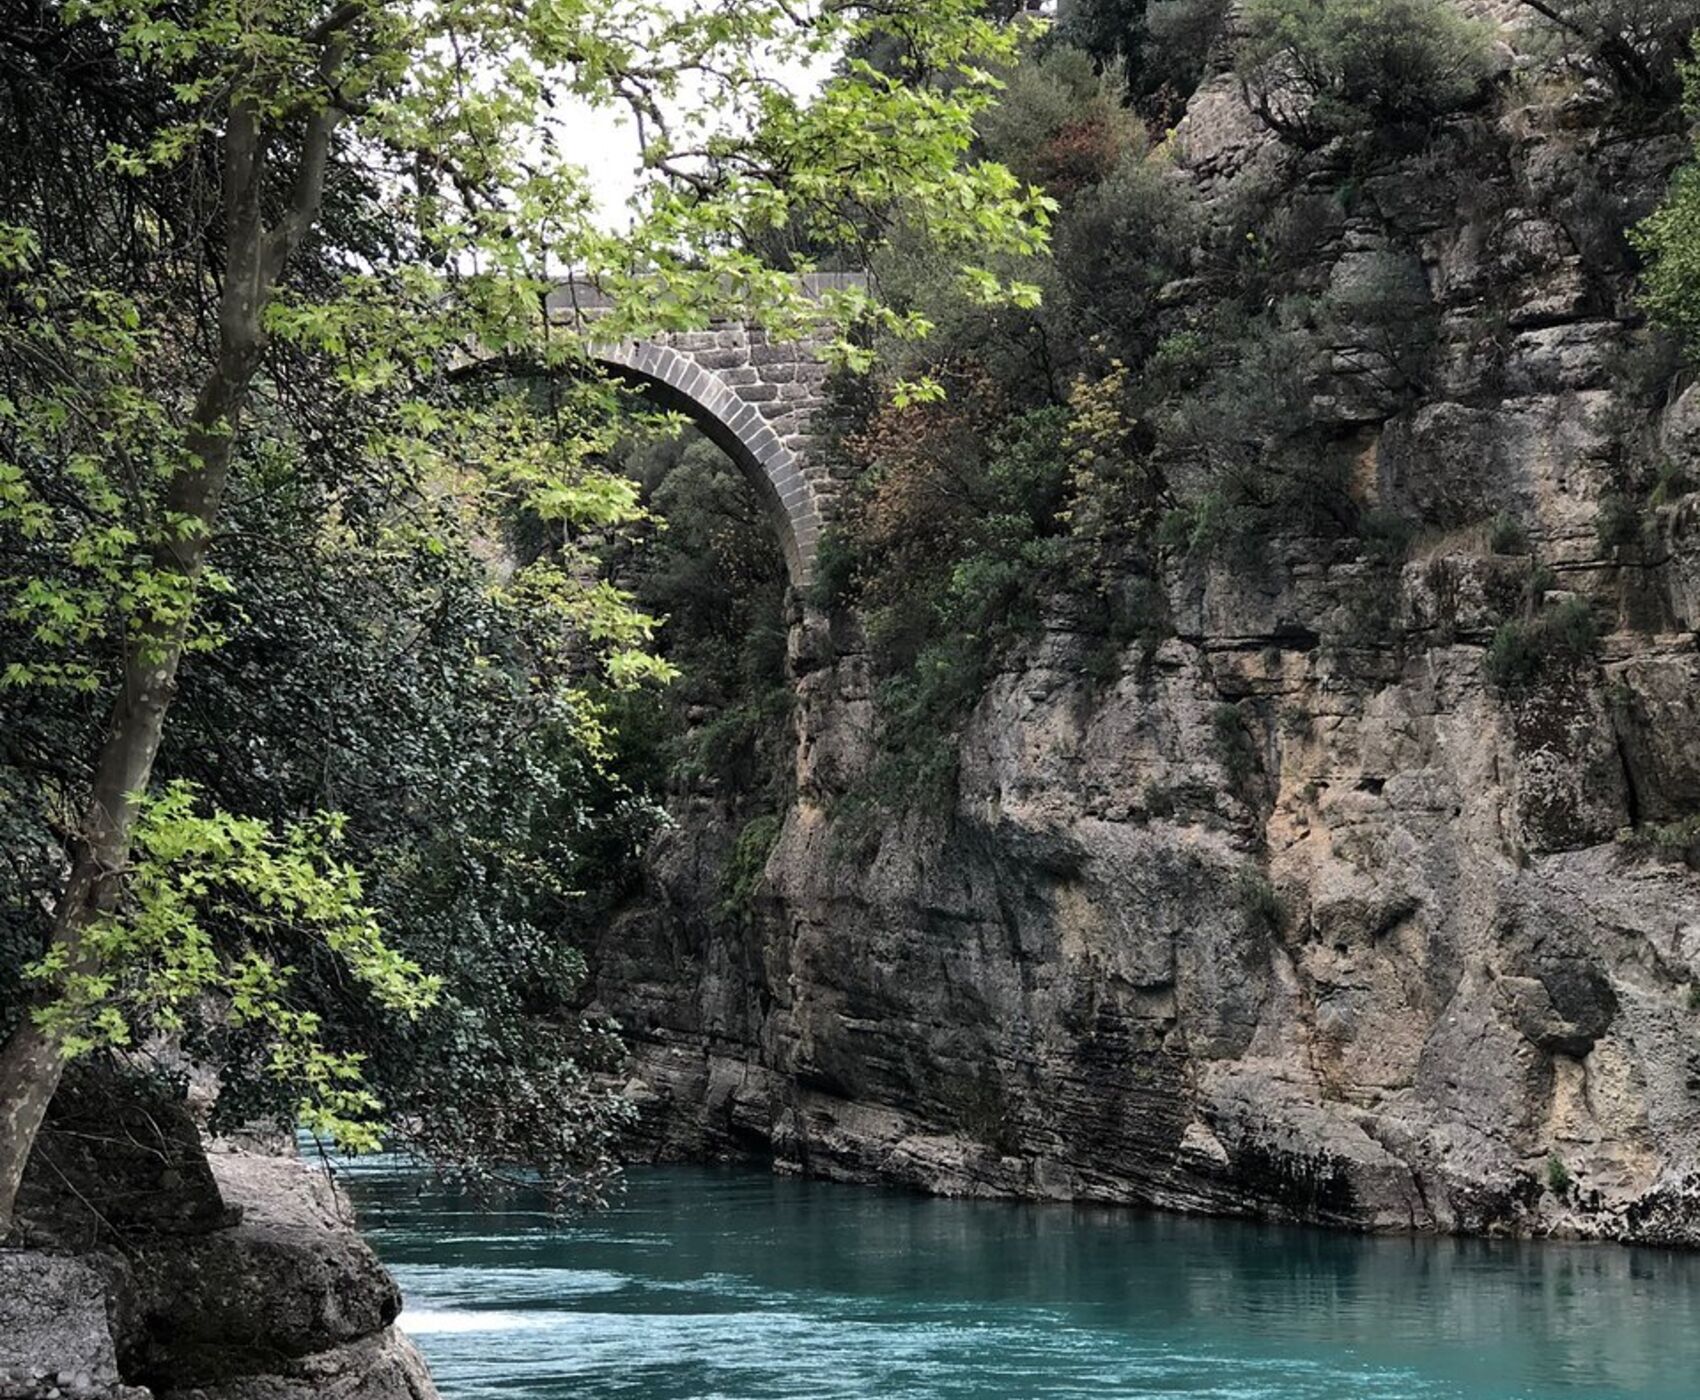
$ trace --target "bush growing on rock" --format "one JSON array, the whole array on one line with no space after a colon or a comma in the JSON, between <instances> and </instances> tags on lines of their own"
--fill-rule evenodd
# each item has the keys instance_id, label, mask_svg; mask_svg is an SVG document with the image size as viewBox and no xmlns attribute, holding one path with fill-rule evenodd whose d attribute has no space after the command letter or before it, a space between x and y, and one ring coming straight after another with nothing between
<instances>
[{"instance_id":1,"label":"bush growing on rock","mask_svg":"<svg viewBox=\"0 0 1700 1400\"><path fill-rule=\"evenodd\" d=\"M1692 35L1700 25L1700 0L1521 0L1545 34L1552 49L1608 76L1623 94L1641 99L1670 100L1679 91L1678 67L1689 52Z\"/></svg>"},{"instance_id":2,"label":"bush growing on rock","mask_svg":"<svg viewBox=\"0 0 1700 1400\"><path fill-rule=\"evenodd\" d=\"M1626 828L1618 836L1619 844L1632 854L1647 859L1684 863L1691 868L1700 870L1700 815L1693 815L1666 822ZM1692 1009L1700 1009L1700 983L1691 984L1690 1003Z\"/></svg>"},{"instance_id":3,"label":"bush growing on rock","mask_svg":"<svg viewBox=\"0 0 1700 1400\"><path fill-rule=\"evenodd\" d=\"M1059 406L1014 413L984 376L965 372L951 380L951 397L941 403L883 406L847 444L863 471L836 547L844 552L844 589L862 608L877 674L888 755L873 783L881 802L896 803L925 790L935 796L954 778L952 738L1008 647L1040 625L1045 597L1058 579L1068 542L1062 513L1070 483L1064 439L1070 413Z\"/></svg>"},{"instance_id":4,"label":"bush growing on rock","mask_svg":"<svg viewBox=\"0 0 1700 1400\"><path fill-rule=\"evenodd\" d=\"M977 122L978 134L988 154L1008 165L1021 178L1044 185L1054 193L1063 193L1105 177L1116 166L1124 152L1144 144L1144 133L1136 119L1122 107L1120 85L1095 73L1089 56L1076 49L1054 46L1010 73L1000 101L982 113Z\"/></svg>"},{"instance_id":5,"label":"bush growing on rock","mask_svg":"<svg viewBox=\"0 0 1700 1400\"><path fill-rule=\"evenodd\" d=\"M1234 888L1235 899L1248 932L1278 934L1285 928L1287 921L1287 910L1279 894L1260 870L1253 865L1241 870L1236 877Z\"/></svg>"},{"instance_id":6,"label":"bush growing on rock","mask_svg":"<svg viewBox=\"0 0 1700 1400\"><path fill-rule=\"evenodd\" d=\"M774 812L752 818L739 832L722 872L721 885L722 897L719 910L722 917L733 920L742 919L749 915L768 862L782 830L783 818Z\"/></svg>"},{"instance_id":7,"label":"bush growing on rock","mask_svg":"<svg viewBox=\"0 0 1700 1400\"><path fill-rule=\"evenodd\" d=\"M1488 651L1485 664L1489 681L1498 689L1508 693L1524 690L1592 660L1599 644L1599 626L1587 601L1571 597L1549 612L1530 618L1507 621L1497 630Z\"/></svg>"},{"instance_id":8,"label":"bush growing on rock","mask_svg":"<svg viewBox=\"0 0 1700 1400\"><path fill-rule=\"evenodd\" d=\"M1212 752L1220 764L1234 794L1248 801L1252 795L1252 787L1262 770L1257 740L1248 725L1244 711L1237 704L1223 703L1211 712Z\"/></svg>"},{"instance_id":9,"label":"bush growing on rock","mask_svg":"<svg viewBox=\"0 0 1700 1400\"><path fill-rule=\"evenodd\" d=\"M1367 416L1379 419L1419 397L1437 337L1436 313L1419 259L1386 250L1356 257L1335 267L1332 284L1317 308L1318 327L1330 348L1335 379L1352 384Z\"/></svg>"},{"instance_id":10,"label":"bush growing on rock","mask_svg":"<svg viewBox=\"0 0 1700 1400\"><path fill-rule=\"evenodd\" d=\"M1171 96L1171 108L1184 103L1207 73L1212 57L1227 34L1232 7L1230 0L1152 0L1146 17L1149 39L1148 82L1157 81L1157 93L1168 92Z\"/></svg>"},{"instance_id":11,"label":"bush growing on rock","mask_svg":"<svg viewBox=\"0 0 1700 1400\"><path fill-rule=\"evenodd\" d=\"M1646 523L1639 502L1621 493L1611 492L1601 500L1595 523L1597 536L1602 549L1607 555L1617 556L1642 542L1646 533Z\"/></svg>"},{"instance_id":12,"label":"bush growing on rock","mask_svg":"<svg viewBox=\"0 0 1700 1400\"><path fill-rule=\"evenodd\" d=\"M1245 10L1238 65L1250 104L1273 130L1297 144L1313 146L1350 131L1422 125L1466 105L1479 93L1493 66L1487 25L1464 17L1448 0L1252 0Z\"/></svg>"},{"instance_id":13,"label":"bush growing on rock","mask_svg":"<svg viewBox=\"0 0 1700 1400\"><path fill-rule=\"evenodd\" d=\"M1156 442L1153 451L1166 478L1175 486L1177 505L1160 532L1165 543L1179 552L1201 555L1221 545L1235 545L1255 556L1274 532L1304 532L1336 537L1350 530L1358 515L1343 487L1343 459L1320 439L1311 406L1323 349L1311 321L1312 305L1294 297L1266 314L1249 317L1225 306L1208 333L1208 374L1198 383L1151 406L1149 414Z\"/></svg>"},{"instance_id":14,"label":"bush growing on rock","mask_svg":"<svg viewBox=\"0 0 1700 1400\"><path fill-rule=\"evenodd\" d=\"M1171 178L1169 170L1152 160L1129 157L1102 182L1080 193L1058 224L1054 242L1057 273L1072 305L1091 309L1090 324L1108 352L1133 363L1143 360L1160 342L1160 323L1154 312L1163 287L1186 274L1203 231L1200 212L1189 188Z\"/></svg>"},{"instance_id":15,"label":"bush growing on rock","mask_svg":"<svg viewBox=\"0 0 1700 1400\"><path fill-rule=\"evenodd\" d=\"M1061 38L1090 55L1101 71L1117 71L1130 100L1157 120L1170 120L1177 116L1207 70L1210 57L1228 29L1232 0L1080 0L1060 28Z\"/></svg>"},{"instance_id":16,"label":"bush growing on rock","mask_svg":"<svg viewBox=\"0 0 1700 1400\"><path fill-rule=\"evenodd\" d=\"M1633 231L1632 241L1649 263L1643 280L1642 303L1662 325L1677 333L1691 357L1700 343L1700 159L1700 141L1695 142L1688 162L1675 173L1663 204ZM1688 70L1690 89L1687 107L1691 116L1700 110L1700 74L1693 67Z\"/></svg>"},{"instance_id":17,"label":"bush growing on rock","mask_svg":"<svg viewBox=\"0 0 1700 1400\"><path fill-rule=\"evenodd\" d=\"M1530 545L1528 531L1519 520L1500 512L1491 522L1489 534L1489 550L1495 555L1520 555L1528 553Z\"/></svg>"}]
</instances>

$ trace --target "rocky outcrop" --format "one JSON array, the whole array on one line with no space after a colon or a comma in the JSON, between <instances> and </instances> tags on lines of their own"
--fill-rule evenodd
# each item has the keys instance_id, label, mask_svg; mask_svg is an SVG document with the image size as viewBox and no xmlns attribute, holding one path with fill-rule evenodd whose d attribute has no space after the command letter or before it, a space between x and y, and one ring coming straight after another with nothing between
<instances>
[{"instance_id":1,"label":"rocky outcrop","mask_svg":"<svg viewBox=\"0 0 1700 1400\"><path fill-rule=\"evenodd\" d=\"M64 1090L33 1158L21 1206L20 1248L0 1250L0 1396L25 1400L287 1400L338 1396L350 1400L434 1400L436 1392L415 1349L393 1326L401 1301L393 1282L355 1230L350 1210L326 1178L295 1157L234 1150L203 1152L191 1118L172 1103L112 1095L96 1082Z\"/></svg>"},{"instance_id":2,"label":"rocky outcrop","mask_svg":"<svg viewBox=\"0 0 1700 1400\"><path fill-rule=\"evenodd\" d=\"M1391 394L1375 365L1377 325L1328 320L1336 344L1311 412L1331 430L1359 503L1423 524L1403 568L1384 572L1338 541L1271 540L1259 558L1180 567L1164 582L1173 635L1095 679L1083 638L1062 612L989 688L962 736L955 805L867 824L841 803L869 761L876 719L854 620L810 617L795 628L799 792L747 918L716 915L714 878L734 833L711 802L691 807L652 850L650 895L613 927L597 959L602 1001L629 1029L651 1151L663 1155L759 1153L783 1168L948 1192L1135 1202L1386 1229L1544 1233L1700 1243L1700 877L1619 837L1699 813L1700 496L1667 500L1628 547L1599 528L1626 457L1651 445L1689 480L1700 480L1695 390L1671 402L1633 367L1649 351L1622 232L1656 200L1683 145L1671 128L1627 130L1578 118L1590 94L1527 83L1493 113L1459 119L1421 152L1339 170L1340 151L1291 152L1261 133L1228 77L1202 90L1175 139L1177 171L1219 221L1254 185L1315 253L1294 288L1351 308L1354 283L1396 265L1436 327L1418 394ZM1495 677L1487 653L1507 623L1543 614L1570 596L1589 601L1606 634L1596 651L1559 657L1525 683Z\"/></svg>"}]
</instances>

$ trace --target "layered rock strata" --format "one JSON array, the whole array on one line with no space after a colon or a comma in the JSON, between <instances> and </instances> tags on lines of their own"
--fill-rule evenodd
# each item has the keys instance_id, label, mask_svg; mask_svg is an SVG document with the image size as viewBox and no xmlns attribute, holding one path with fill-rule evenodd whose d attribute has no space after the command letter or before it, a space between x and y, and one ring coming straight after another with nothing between
<instances>
[{"instance_id":1,"label":"layered rock strata","mask_svg":"<svg viewBox=\"0 0 1700 1400\"><path fill-rule=\"evenodd\" d=\"M1700 392L1635 369L1652 352L1623 232L1655 204L1685 143L1673 126L1613 128L1590 90L1532 81L1434 134L1422 151L1348 162L1344 147L1297 153L1262 132L1228 74L1198 93L1174 143L1176 172L1218 230L1253 196L1312 253L1290 288L1350 308L1355 281L1398 273L1433 330L1417 395L1394 393L1377 367L1382 324L1334 315L1328 367L1309 402L1362 506L1421 524L1402 569L1380 571L1355 545L1298 537L1270 540L1255 563L1214 557L1166 576L1167 639L1121 653L1108 678L1064 610L997 676L961 734L957 800L947 809L852 822L845 806L877 743L877 711L854 619L807 617L792 630L799 703L798 793L747 918L716 910L717 881L736 825L711 795L694 800L651 852L649 893L612 928L597 958L601 1002L628 1026L651 1153L760 1156L786 1168L956 1193L1129 1202L1391 1229L1544 1233L1700 1243L1700 878L1619 835L1665 829L1700 810L1700 496L1668 492L1628 547L1600 527L1632 454L1660 455L1675 482L1700 481ZM1505 622L1558 608L1584 598L1606 633L1596 652L1522 686L1494 682L1487 652Z\"/></svg>"}]
</instances>

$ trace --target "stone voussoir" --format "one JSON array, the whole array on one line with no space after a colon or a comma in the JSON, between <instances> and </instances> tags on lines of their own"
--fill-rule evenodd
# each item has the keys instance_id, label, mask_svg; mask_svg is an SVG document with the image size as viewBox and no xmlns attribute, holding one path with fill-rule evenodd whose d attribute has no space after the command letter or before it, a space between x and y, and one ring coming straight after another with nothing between
<instances>
[{"instance_id":1,"label":"stone voussoir","mask_svg":"<svg viewBox=\"0 0 1700 1400\"><path fill-rule=\"evenodd\" d=\"M690 416L726 449L769 507L795 586L811 583L820 530L817 502L832 492L833 468L815 458L814 418L826 401L821 387L829 370L819 357L820 339L772 340L761 329L724 321L706 330L665 333L653 340L603 349L599 357L609 369L652 390L661 406Z\"/></svg>"}]
</instances>

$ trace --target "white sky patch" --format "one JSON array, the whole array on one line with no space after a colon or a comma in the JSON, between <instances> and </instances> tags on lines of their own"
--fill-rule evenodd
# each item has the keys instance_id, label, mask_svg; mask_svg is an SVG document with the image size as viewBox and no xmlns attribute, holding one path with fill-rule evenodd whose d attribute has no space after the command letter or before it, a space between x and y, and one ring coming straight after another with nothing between
<instances>
[{"instance_id":1,"label":"white sky patch","mask_svg":"<svg viewBox=\"0 0 1700 1400\"><path fill-rule=\"evenodd\" d=\"M555 116L562 155L584 169L597 203L597 223L608 230L623 230L631 225L630 201L647 179L642 169L640 139L635 119L621 108L595 107L576 99L563 102ZM782 86L800 101L811 97L831 74L832 58L823 56L811 62L776 55L762 70L763 77ZM686 84L678 102L669 105L671 111L683 112L699 105L703 89ZM733 134L748 134L729 121L725 127Z\"/></svg>"}]
</instances>

